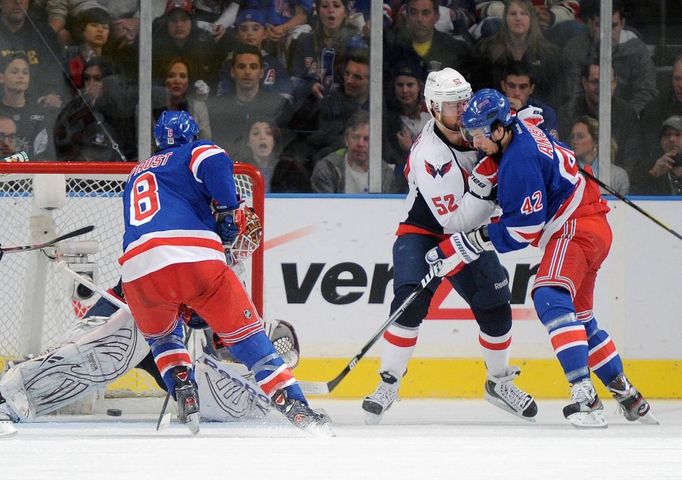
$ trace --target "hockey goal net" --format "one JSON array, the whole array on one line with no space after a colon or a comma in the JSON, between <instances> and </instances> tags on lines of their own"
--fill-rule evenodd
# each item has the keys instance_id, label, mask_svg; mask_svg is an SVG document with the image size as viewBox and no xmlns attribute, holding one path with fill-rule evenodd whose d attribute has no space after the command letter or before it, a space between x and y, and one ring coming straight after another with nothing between
<instances>
[{"instance_id":1,"label":"hockey goal net","mask_svg":"<svg viewBox=\"0 0 682 480\"><path fill-rule=\"evenodd\" d=\"M5 246L19 246L40 243L88 225L95 225L94 231L72 241L62 249L74 253L63 257L74 271L90 276L97 285L106 289L115 285L119 279L120 267L117 260L121 253L123 226L122 194L127 176L136 163L28 163L0 163L0 243ZM56 264L43 250L5 254L0 263L0 300L0 368L4 361L42 352L60 342L67 331L99 297L57 269ZM264 191L262 178L258 170L249 165L235 163L235 181L239 193L247 205L253 207L263 223L264 217ZM261 245L246 263L244 270L245 283L259 312L263 314L263 249Z\"/></svg>"}]
</instances>

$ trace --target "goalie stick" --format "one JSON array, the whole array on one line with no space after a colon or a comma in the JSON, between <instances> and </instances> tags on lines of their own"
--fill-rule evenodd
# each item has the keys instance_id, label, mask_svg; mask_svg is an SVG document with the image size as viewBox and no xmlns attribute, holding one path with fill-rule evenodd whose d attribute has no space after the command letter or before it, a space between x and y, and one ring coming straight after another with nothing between
<instances>
[{"instance_id":1,"label":"goalie stick","mask_svg":"<svg viewBox=\"0 0 682 480\"><path fill-rule=\"evenodd\" d=\"M327 382L309 382L299 381L299 385L305 394L330 394L336 387L351 371L378 340L388 328L392 324L398 319L413 302L418 295L436 278L443 263L441 263L432 268L429 272L412 291L399 307L395 310L381 326L379 330L375 333L360 351L360 352L353 357L339 374L331 380Z\"/></svg>"},{"instance_id":2,"label":"goalie stick","mask_svg":"<svg viewBox=\"0 0 682 480\"><path fill-rule=\"evenodd\" d=\"M54 246L55 244L67 239L82 235L90 232L96 228L92 225L89 225L68 233L46 242L37 244L21 246L6 247L4 248L0 246L0 257L6 253L13 253L36 250L48 247Z\"/></svg>"},{"instance_id":3,"label":"goalie stick","mask_svg":"<svg viewBox=\"0 0 682 480\"><path fill-rule=\"evenodd\" d=\"M657 219L626 197L621 194L607 184L600 180L592 174L579 167L580 172L588 178L597 184L609 193L633 208L646 217L682 241L682 235Z\"/></svg>"}]
</instances>

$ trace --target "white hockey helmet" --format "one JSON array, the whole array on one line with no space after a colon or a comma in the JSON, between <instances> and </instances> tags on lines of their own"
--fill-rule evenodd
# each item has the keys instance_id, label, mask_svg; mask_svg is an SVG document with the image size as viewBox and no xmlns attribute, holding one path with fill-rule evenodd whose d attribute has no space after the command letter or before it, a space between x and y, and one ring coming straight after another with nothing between
<instances>
[{"instance_id":1,"label":"white hockey helmet","mask_svg":"<svg viewBox=\"0 0 682 480\"><path fill-rule=\"evenodd\" d=\"M441 112L443 102L455 102L463 100L468 100L472 95L472 90L471 86L460 73L448 67L438 71L433 71L428 74L424 90L424 95L428 111L435 119L435 114Z\"/></svg>"}]
</instances>

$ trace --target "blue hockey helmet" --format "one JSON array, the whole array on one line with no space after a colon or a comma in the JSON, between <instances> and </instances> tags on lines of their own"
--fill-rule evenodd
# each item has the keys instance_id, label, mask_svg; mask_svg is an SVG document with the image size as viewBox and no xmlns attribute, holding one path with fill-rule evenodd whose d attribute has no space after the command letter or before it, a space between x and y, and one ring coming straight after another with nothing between
<instances>
[{"instance_id":1,"label":"blue hockey helmet","mask_svg":"<svg viewBox=\"0 0 682 480\"><path fill-rule=\"evenodd\" d=\"M466 139L471 140L471 133L473 130L482 129L487 137L490 136L493 125L498 123L507 128L512 123L513 119L509 102L507 98L497 90L486 88L478 91L472 96L462 116L462 131Z\"/></svg>"},{"instance_id":2,"label":"blue hockey helmet","mask_svg":"<svg viewBox=\"0 0 682 480\"><path fill-rule=\"evenodd\" d=\"M154 134L157 146L160 149L179 146L192 141L196 138L199 131L199 127L191 115L185 111L181 110L179 111L166 111L162 112L157 121L154 130Z\"/></svg>"}]
</instances>

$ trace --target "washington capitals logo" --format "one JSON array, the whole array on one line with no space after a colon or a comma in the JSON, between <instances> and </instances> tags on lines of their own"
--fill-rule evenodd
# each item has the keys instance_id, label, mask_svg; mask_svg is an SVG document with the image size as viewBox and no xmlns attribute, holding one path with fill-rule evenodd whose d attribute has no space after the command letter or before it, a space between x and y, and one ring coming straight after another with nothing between
<instances>
[{"instance_id":1,"label":"washington capitals logo","mask_svg":"<svg viewBox=\"0 0 682 480\"><path fill-rule=\"evenodd\" d=\"M439 174L443 178L451 169L453 163L451 159L450 161L446 163L439 168L436 167L425 161L425 168L427 172L435 179Z\"/></svg>"}]
</instances>

